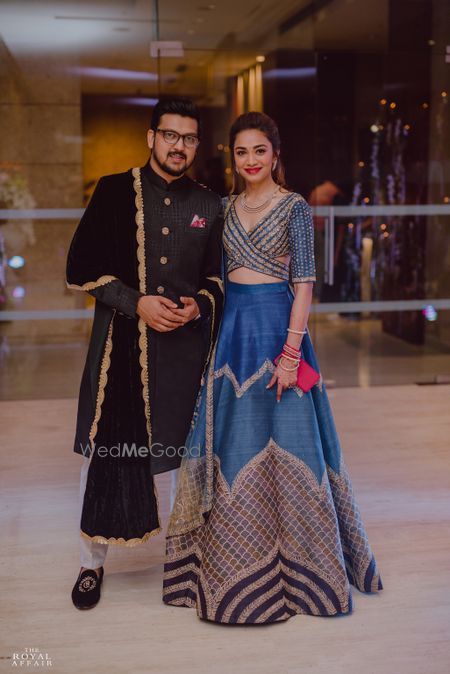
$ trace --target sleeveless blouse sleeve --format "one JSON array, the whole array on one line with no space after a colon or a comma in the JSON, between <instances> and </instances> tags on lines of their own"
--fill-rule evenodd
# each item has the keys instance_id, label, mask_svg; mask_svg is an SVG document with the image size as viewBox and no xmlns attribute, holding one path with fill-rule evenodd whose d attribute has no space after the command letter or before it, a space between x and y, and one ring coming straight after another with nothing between
<instances>
[{"instance_id":1,"label":"sleeveless blouse sleeve","mask_svg":"<svg viewBox=\"0 0 450 674\"><path fill-rule=\"evenodd\" d=\"M289 246L291 258L290 267L291 282L296 283L316 281L314 250L314 228L312 214L312 210L306 200L301 197L292 207L289 219L288 226Z\"/></svg>"}]
</instances>

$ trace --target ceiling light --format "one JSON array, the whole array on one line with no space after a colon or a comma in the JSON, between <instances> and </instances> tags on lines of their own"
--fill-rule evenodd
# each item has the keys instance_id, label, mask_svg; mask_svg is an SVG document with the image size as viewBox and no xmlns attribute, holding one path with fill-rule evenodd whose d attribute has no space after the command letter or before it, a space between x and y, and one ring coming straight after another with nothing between
<instances>
[{"instance_id":1,"label":"ceiling light","mask_svg":"<svg viewBox=\"0 0 450 674\"><path fill-rule=\"evenodd\" d=\"M132 80L153 81L157 81L157 74L143 71L134 71L122 69L99 67L91 67L73 66L68 69L70 73L81 76L121 80Z\"/></svg>"}]
</instances>

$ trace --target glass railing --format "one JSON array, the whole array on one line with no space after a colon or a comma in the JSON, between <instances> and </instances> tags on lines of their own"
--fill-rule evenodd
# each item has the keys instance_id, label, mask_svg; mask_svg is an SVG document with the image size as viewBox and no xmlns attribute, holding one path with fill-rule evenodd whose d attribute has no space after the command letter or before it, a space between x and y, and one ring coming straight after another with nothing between
<instances>
[{"instance_id":1,"label":"glass railing","mask_svg":"<svg viewBox=\"0 0 450 674\"><path fill-rule=\"evenodd\" d=\"M323 222L323 232L316 237L318 257L322 257L322 284L312 303L309 327L326 381L341 386L364 386L445 381L450 372L450 302L447 249L450 232L450 204L396 205L319 206L313 209L315 219ZM68 247L83 209L38 209L33 210L0 210L0 220L14 231L25 232L26 236L13 236L3 253L2 288L3 300L0 312L0 399L76 397L93 315L93 299L87 294L66 289L65 266ZM337 237L342 238L344 255L336 262ZM408 269L408 278L402 276L402 268ZM408 255L414 253L418 257L410 260Z\"/></svg>"},{"instance_id":2,"label":"glass railing","mask_svg":"<svg viewBox=\"0 0 450 674\"><path fill-rule=\"evenodd\" d=\"M403 298L406 280L396 278L390 290L391 298L385 299L381 284L392 262L379 248L390 246L399 226L399 220L410 216L413 227L434 228L434 221L439 218L442 241L434 241L433 246L439 250L446 247L450 229L450 204L406 205L320 206L313 208L313 214L325 220L325 230L323 240L323 286L332 286L336 284L335 253L337 243L335 232L341 227L347 240L343 250L349 258L354 251L357 257L348 266L353 266L355 273L362 273L358 266L364 264L368 267L369 289L359 291L360 298L356 299L342 290L343 300L330 302L318 299L312 306L311 313L381 312L408 310L424 310L431 305L437 310L450 310L450 292L444 297L438 279L434 278L439 269L432 259L424 260L428 253L423 250L422 291L420 297ZM67 307L73 293L65 294L60 306L55 306L56 296L52 297L52 307L45 306L45 294L32 307L27 300L27 286L35 287L39 282L29 270L30 264L21 250L6 250L4 254L4 269L6 297L0 315L0 321L67 319L90 318L93 314L92 309ZM84 209L52 209L12 210L0 209L0 221L33 221L38 226L33 235L39 237L39 222L58 224L66 230L67 237L68 221L72 233ZM57 244L57 250L51 250L51 241L48 241L49 255L45 261L45 267L54 270L54 265L61 267L61 282L65 282L63 266L66 250L61 251L61 240ZM364 260L364 241L372 241L370 261ZM374 265L373 250L376 244L378 255L378 264ZM31 252L34 245L28 244L27 248ZM9 275L14 271L14 279L10 280ZM401 260L396 260L396 265L401 264ZM363 294L371 298L362 299ZM25 269L20 273L21 266Z\"/></svg>"}]
</instances>

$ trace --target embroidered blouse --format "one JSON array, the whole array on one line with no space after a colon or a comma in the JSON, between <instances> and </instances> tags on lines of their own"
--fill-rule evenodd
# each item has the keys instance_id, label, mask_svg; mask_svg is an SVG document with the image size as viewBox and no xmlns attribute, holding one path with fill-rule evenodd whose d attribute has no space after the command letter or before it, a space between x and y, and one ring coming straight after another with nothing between
<instances>
[{"instance_id":1,"label":"embroidered blouse","mask_svg":"<svg viewBox=\"0 0 450 674\"><path fill-rule=\"evenodd\" d=\"M316 281L314 254L314 232L311 208L302 196L292 191L286 195L247 232L239 220L234 204L235 198L224 197L223 202L226 215L223 238L226 255L228 273L240 267L244 267L294 283ZM290 254L290 260L288 265L275 258Z\"/></svg>"}]
</instances>

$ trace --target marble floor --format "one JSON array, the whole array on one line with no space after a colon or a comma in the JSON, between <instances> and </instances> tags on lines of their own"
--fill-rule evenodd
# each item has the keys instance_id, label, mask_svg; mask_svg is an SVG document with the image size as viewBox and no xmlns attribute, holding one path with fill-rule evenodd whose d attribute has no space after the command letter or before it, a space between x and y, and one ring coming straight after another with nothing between
<instances>
[{"instance_id":1,"label":"marble floor","mask_svg":"<svg viewBox=\"0 0 450 674\"><path fill-rule=\"evenodd\" d=\"M450 386L402 385L335 389L329 392L355 492L386 589L378 595L365 595L353 590L354 613L336 618L295 617L285 623L268 626L219 626L199 621L194 610L165 606L160 599L164 542L163 534L136 548L112 547L108 552L101 603L91 612L79 612L71 605L70 592L78 570L78 485L80 458L71 451L76 406L75 399L0 401L2 562L0 584L2 625L0 631L0 671L11 671L12 654L33 648L49 655L54 673L125 674L300 674L447 674L450 670ZM160 502L167 518L168 475L159 478Z\"/></svg>"}]
</instances>

